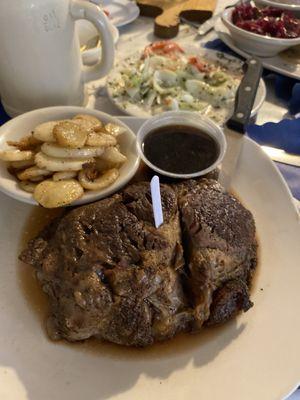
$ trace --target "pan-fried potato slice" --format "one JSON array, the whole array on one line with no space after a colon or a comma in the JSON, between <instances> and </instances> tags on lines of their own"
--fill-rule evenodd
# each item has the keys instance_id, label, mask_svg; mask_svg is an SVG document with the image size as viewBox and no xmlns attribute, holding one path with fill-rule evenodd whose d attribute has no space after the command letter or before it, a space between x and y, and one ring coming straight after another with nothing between
<instances>
[{"instance_id":1,"label":"pan-fried potato slice","mask_svg":"<svg viewBox=\"0 0 300 400\"><path fill-rule=\"evenodd\" d=\"M26 161L32 159L33 155L33 152L28 150L29 151L11 150L2 150L4 151L0 151L0 160L5 161L9 161L13 162L18 161Z\"/></svg>"},{"instance_id":2,"label":"pan-fried potato slice","mask_svg":"<svg viewBox=\"0 0 300 400\"><path fill-rule=\"evenodd\" d=\"M105 131L111 135L115 137L117 137L126 132L126 128L125 128L122 126L116 124L110 123L109 123L105 125Z\"/></svg>"},{"instance_id":3,"label":"pan-fried potato slice","mask_svg":"<svg viewBox=\"0 0 300 400\"><path fill-rule=\"evenodd\" d=\"M72 121L62 121L55 125L53 129L53 134L57 142L62 146L72 148L80 148L84 146L87 138L87 134L88 134L87 130Z\"/></svg>"},{"instance_id":4,"label":"pan-fried potato slice","mask_svg":"<svg viewBox=\"0 0 300 400\"><path fill-rule=\"evenodd\" d=\"M61 121L49 121L39 125L35 128L33 132L33 136L37 139L44 142L55 142L55 138L53 134L53 131L54 127Z\"/></svg>"},{"instance_id":5,"label":"pan-fried potato slice","mask_svg":"<svg viewBox=\"0 0 300 400\"><path fill-rule=\"evenodd\" d=\"M51 175L53 173L45 169L42 169L36 166L32 166L32 167L26 169L18 173L17 176L19 180L24 180L24 181L28 180L32 180L34 178L42 178L45 176Z\"/></svg>"},{"instance_id":6,"label":"pan-fried potato slice","mask_svg":"<svg viewBox=\"0 0 300 400\"><path fill-rule=\"evenodd\" d=\"M34 191L34 199L41 205L46 208L55 208L64 206L69 204L81 197L83 195L84 191L82 187L77 180L64 180L55 182L50 180L45 180L37 185Z\"/></svg>"},{"instance_id":7,"label":"pan-fried potato slice","mask_svg":"<svg viewBox=\"0 0 300 400\"><path fill-rule=\"evenodd\" d=\"M54 173L52 177L53 181L58 181L71 179L76 178L77 174L77 171L60 171L62 172L58 172Z\"/></svg>"},{"instance_id":8,"label":"pan-fried potato slice","mask_svg":"<svg viewBox=\"0 0 300 400\"><path fill-rule=\"evenodd\" d=\"M83 129L89 131L87 132L91 132L97 129L97 130L102 128L102 122L100 121L96 118L92 116L79 114L81 115L79 115L75 116L72 121L77 124Z\"/></svg>"},{"instance_id":9,"label":"pan-fried potato slice","mask_svg":"<svg viewBox=\"0 0 300 400\"><path fill-rule=\"evenodd\" d=\"M38 167L44 169L55 172L60 171L77 171L81 170L84 164L92 163L94 160L94 158L87 157L75 159L70 158L68 159L51 157L39 151L35 157L35 161Z\"/></svg>"},{"instance_id":10,"label":"pan-fried potato slice","mask_svg":"<svg viewBox=\"0 0 300 400\"><path fill-rule=\"evenodd\" d=\"M29 193L34 193L34 191L37 185L37 183L35 183L27 181L21 181L19 182L18 183L19 187L23 190Z\"/></svg>"},{"instance_id":11,"label":"pan-fried potato slice","mask_svg":"<svg viewBox=\"0 0 300 400\"><path fill-rule=\"evenodd\" d=\"M116 147L111 147L107 149L106 149L100 158L106 161L110 162L114 164L119 164L124 163L127 159L127 157L122 154Z\"/></svg>"},{"instance_id":12,"label":"pan-fried potato slice","mask_svg":"<svg viewBox=\"0 0 300 400\"><path fill-rule=\"evenodd\" d=\"M89 176L89 170L85 169L79 172L78 178L80 183L84 189L91 190L101 190L113 184L117 179L119 175L119 170L115 168L114 168L105 172L98 177L94 179L90 179Z\"/></svg>"},{"instance_id":13,"label":"pan-fried potato slice","mask_svg":"<svg viewBox=\"0 0 300 400\"><path fill-rule=\"evenodd\" d=\"M119 168L119 164L118 164L111 162L105 160L101 158L95 158L95 167L99 172L103 172L110 169L115 168Z\"/></svg>"},{"instance_id":14,"label":"pan-fried potato slice","mask_svg":"<svg viewBox=\"0 0 300 400\"><path fill-rule=\"evenodd\" d=\"M63 158L72 158L93 157L97 157L101 156L104 152L104 148L100 147L86 147L75 149L68 148L59 146L59 145L47 143L44 143L41 148L42 152L47 155L52 157Z\"/></svg>"},{"instance_id":15,"label":"pan-fried potato slice","mask_svg":"<svg viewBox=\"0 0 300 400\"><path fill-rule=\"evenodd\" d=\"M38 177L34 177L30 179L30 183L31 182L37 183L42 181L46 178L43 176L36 176Z\"/></svg>"},{"instance_id":16,"label":"pan-fried potato slice","mask_svg":"<svg viewBox=\"0 0 300 400\"><path fill-rule=\"evenodd\" d=\"M98 118L91 115L85 114L79 114L74 117L73 116L73 120L81 120L88 121L95 126L102 126L102 123Z\"/></svg>"},{"instance_id":17,"label":"pan-fried potato slice","mask_svg":"<svg viewBox=\"0 0 300 400\"><path fill-rule=\"evenodd\" d=\"M18 169L22 169L30 167L34 165L35 164L34 159L34 157L33 156L30 160L18 161L11 162L11 167L18 170Z\"/></svg>"},{"instance_id":18,"label":"pan-fried potato slice","mask_svg":"<svg viewBox=\"0 0 300 400\"><path fill-rule=\"evenodd\" d=\"M41 141L37 139L32 135L29 135L22 138L18 141L7 141L7 145L15 147L22 151L25 150L33 150L42 143L41 142Z\"/></svg>"},{"instance_id":19,"label":"pan-fried potato slice","mask_svg":"<svg viewBox=\"0 0 300 400\"><path fill-rule=\"evenodd\" d=\"M112 136L108 134L102 133L90 132L87 138L86 145L94 147L103 147L105 148L113 146L117 144L117 140Z\"/></svg>"}]
</instances>

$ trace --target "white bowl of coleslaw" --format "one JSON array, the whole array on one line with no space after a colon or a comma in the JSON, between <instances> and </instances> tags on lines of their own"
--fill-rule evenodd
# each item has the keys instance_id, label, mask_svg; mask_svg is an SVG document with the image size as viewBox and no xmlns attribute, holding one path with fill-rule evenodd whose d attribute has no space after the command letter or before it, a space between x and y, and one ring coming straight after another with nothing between
<instances>
[{"instance_id":1,"label":"white bowl of coleslaw","mask_svg":"<svg viewBox=\"0 0 300 400\"><path fill-rule=\"evenodd\" d=\"M148 118L154 115L169 111L193 111L211 118L216 122L221 125L229 118L233 110L235 94L243 75L241 60L223 53L205 49L193 45L179 46L174 42L153 42L154 51L149 51L149 46L142 52L137 52L118 63L108 77L107 82L107 92L112 102L123 112L129 115ZM260 81L258 92L252 112L252 117L256 114L264 101L266 94L264 82ZM169 50L173 46L173 53ZM164 54L164 47L168 52Z\"/></svg>"}]
</instances>

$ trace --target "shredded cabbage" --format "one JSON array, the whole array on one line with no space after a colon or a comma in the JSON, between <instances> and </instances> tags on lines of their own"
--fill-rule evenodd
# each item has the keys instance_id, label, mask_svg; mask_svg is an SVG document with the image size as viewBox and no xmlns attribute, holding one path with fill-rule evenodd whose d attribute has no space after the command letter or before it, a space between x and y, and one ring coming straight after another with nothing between
<instances>
[{"instance_id":1,"label":"shredded cabbage","mask_svg":"<svg viewBox=\"0 0 300 400\"><path fill-rule=\"evenodd\" d=\"M151 54L144 57L129 58L119 68L119 76L108 83L112 91L114 99L126 108L128 104L135 105L147 111L152 115L167 110L191 110L206 113L209 108L212 117L214 108L217 113L221 108L226 109L231 107L240 79L237 75L232 73L222 65L211 61L193 57L182 54L178 54L174 57Z\"/></svg>"}]
</instances>

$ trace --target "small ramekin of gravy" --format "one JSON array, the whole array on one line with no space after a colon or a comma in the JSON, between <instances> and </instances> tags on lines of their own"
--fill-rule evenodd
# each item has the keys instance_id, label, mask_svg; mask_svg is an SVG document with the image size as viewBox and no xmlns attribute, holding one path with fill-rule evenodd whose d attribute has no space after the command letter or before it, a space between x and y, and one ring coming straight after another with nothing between
<instances>
[{"instance_id":1,"label":"small ramekin of gravy","mask_svg":"<svg viewBox=\"0 0 300 400\"><path fill-rule=\"evenodd\" d=\"M211 120L194 112L184 111L171 111L156 116L149 119L142 125L137 134L137 147L143 161L153 170L160 174L174 178L188 179L207 174L217 168L221 163L226 151L226 139L222 129Z\"/></svg>"}]
</instances>

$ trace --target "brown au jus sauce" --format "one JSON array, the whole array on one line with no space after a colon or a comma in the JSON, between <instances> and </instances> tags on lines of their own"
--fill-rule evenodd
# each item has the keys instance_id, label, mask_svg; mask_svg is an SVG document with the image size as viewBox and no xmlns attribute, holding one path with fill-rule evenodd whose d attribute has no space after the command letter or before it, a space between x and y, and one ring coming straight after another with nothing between
<instances>
[{"instance_id":1,"label":"brown au jus sauce","mask_svg":"<svg viewBox=\"0 0 300 400\"><path fill-rule=\"evenodd\" d=\"M157 129L150 132L145 138L142 147L145 157L155 166L165 171L177 174L190 174L198 172L211 166L218 158L220 150L218 143L207 133L197 128L184 125L169 125Z\"/></svg>"}]
</instances>

